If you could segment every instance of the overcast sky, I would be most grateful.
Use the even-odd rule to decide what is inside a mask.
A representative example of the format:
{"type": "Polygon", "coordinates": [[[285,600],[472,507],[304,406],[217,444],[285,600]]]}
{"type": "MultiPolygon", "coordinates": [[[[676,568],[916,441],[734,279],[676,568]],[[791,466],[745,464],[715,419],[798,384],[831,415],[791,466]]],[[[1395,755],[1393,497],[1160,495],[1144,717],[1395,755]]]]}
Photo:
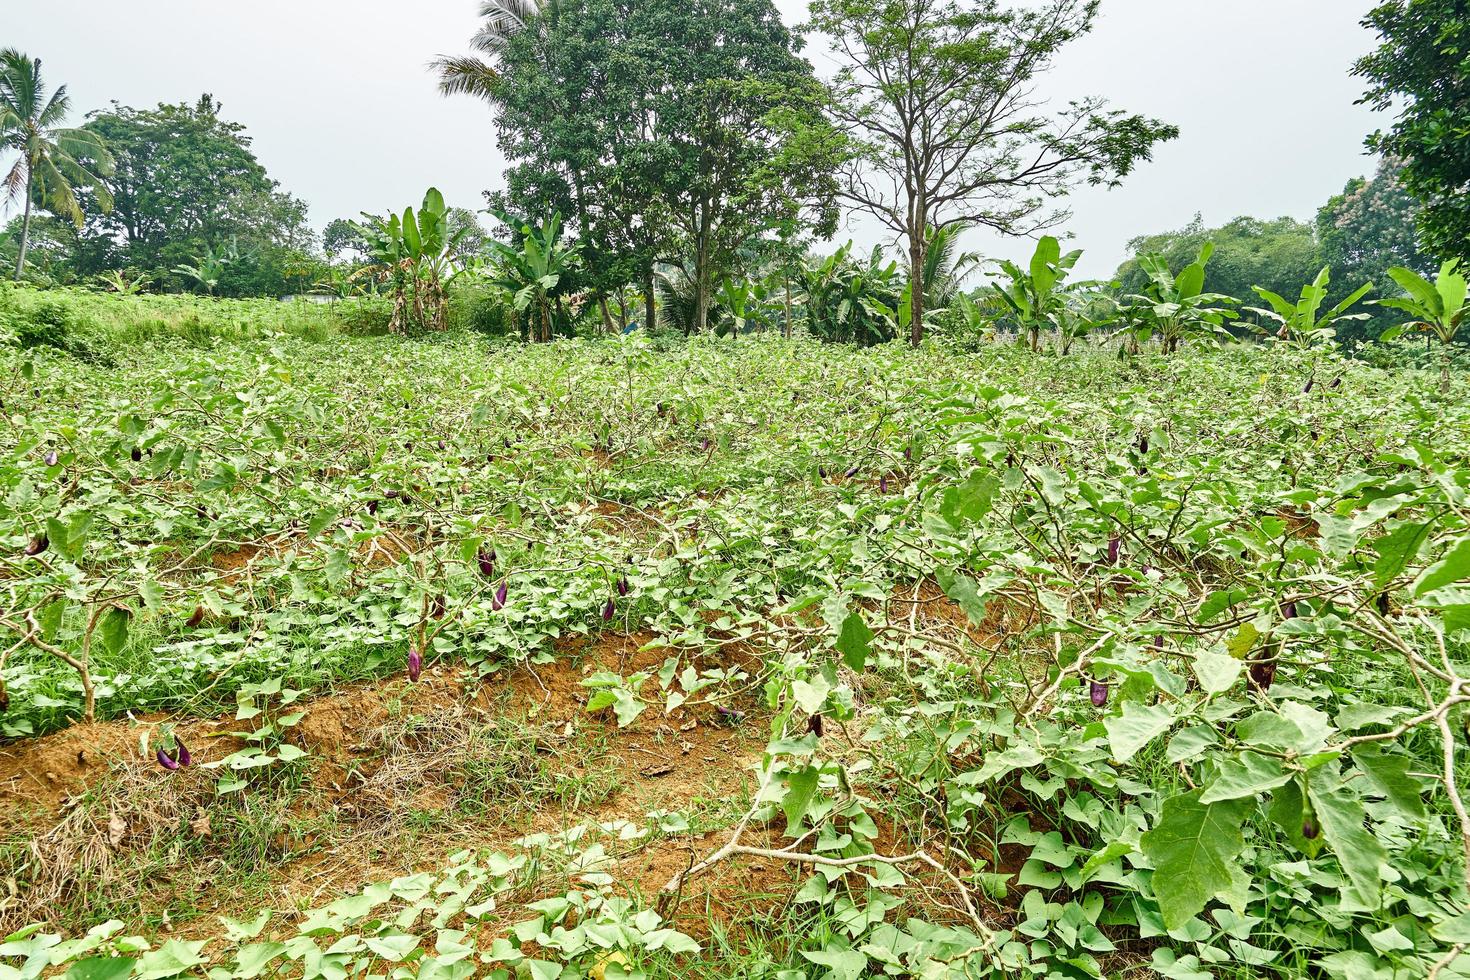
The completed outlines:
{"type": "MultiPolygon", "coordinates": [[[[67,84],[79,116],[113,100],[136,106],[195,99],[207,90],[223,103],[225,117],[245,124],[268,171],[285,189],[309,202],[318,229],[331,219],[415,203],[432,183],[454,204],[481,208],[481,191],[499,186],[503,162],[495,149],[492,113],[472,98],[441,98],[426,65],[438,53],[461,53],[476,24],[474,0],[251,0],[245,3],[202,3],[197,0],[0,0],[0,43],[43,59],[46,79],[67,84]]],[[[1086,252],[1082,271],[1105,276],[1125,257],[1128,238],[1185,225],[1197,211],[1213,225],[1240,215],[1309,217],[1350,178],[1374,169],[1362,148],[1363,136],[1381,123],[1355,101],[1363,86],[1348,70],[1374,39],[1357,24],[1372,0],[1104,0],[1097,30],[1065,51],[1045,88],[1061,98],[1100,94],[1119,107],[1174,122],[1183,132],[1115,191],[1081,188],[1070,199],[1074,217],[1063,227],[1086,252]]],[[[978,236],[968,245],[995,257],[1029,254],[1030,244],[978,236]]],[[[838,234],[870,245],[881,236],[872,226],[854,225],[838,234]]],[[[806,0],[776,0],[790,24],[804,18],[806,0]]],[[[807,51],[821,73],[831,69],[820,44],[807,51]]]]}

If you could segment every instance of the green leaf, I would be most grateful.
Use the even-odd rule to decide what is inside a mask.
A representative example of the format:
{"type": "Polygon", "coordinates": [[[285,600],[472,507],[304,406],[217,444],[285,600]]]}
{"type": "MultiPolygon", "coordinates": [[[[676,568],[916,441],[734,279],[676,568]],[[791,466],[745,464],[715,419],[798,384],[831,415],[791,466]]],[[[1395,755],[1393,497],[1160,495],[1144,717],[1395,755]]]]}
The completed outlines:
{"type": "Polygon", "coordinates": [[[1179,929],[1202,910],[1213,896],[1229,887],[1237,868],[1236,860],[1244,846],[1242,827],[1253,806],[1250,800],[1237,799],[1208,804],[1201,802],[1201,791],[1197,790],[1165,800],[1157,826],[1141,836],[1141,847],[1154,866],[1153,885],[1166,929],[1179,929]]]}
{"type": "Polygon", "coordinates": [[[820,772],[813,766],[809,765],[788,775],[786,792],[781,801],[781,807],[788,820],[786,830],[787,836],[796,836],[802,819],[806,814],[810,804],[816,793],[820,772]]]}
{"type": "Polygon", "coordinates": [[[1285,771],[1281,759],[1249,751],[1244,751],[1236,755],[1226,757],[1220,761],[1216,778],[1204,789],[1200,802],[1206,804],[1227,800],[1245,798],[1254,798],[1267,791],[1283,785],[1292,779],[1291,773],[1285,771]]]}
{"type": "Polygon", "coordinates": [[[67,970],[65,976],[68,980],[126,980],[132,973],[137,961],[126,957],[117,957],[95,956],[76,961],[67,970]]]}
{"type": "Polygon", "coordinates": [[[108,609],[103,615],[97,627],[97,634],[105,650],[110,654],[117,654],[126,646],[131,615],[130,610],[115,606],[108,609]]]}
{"type": "Polygon", "coordinates": [[[1171,711],[1163,705],[1144,706],[1132,701],[1124,701],[1120,714],[1108,717],[1103,723],[1107,732],[1113,757],[1118,763],[1126,762],[1153,739],[1169,729],[1175,719],[1171,711]]]}
{"type": "Polygon", "coordinates": [[[1351,754],[1371,786],[1408,817],[1418,820],[1424,819],[1426,814],[1420,786],[1408,773],[1413,760],[1408,755],[1387,751],[1377,743],[1363,743],[1354,748],[1351,754]]]}
{"type": "Polygon", "coordinates": [[[1350,880],[1364,908],[1375,908],[1382,882],[1381,867],[1389,860],[1386,851],[1376,838],[1364,828],[1365,810],[1362,803],[1349,787],[1339,780],[1334,786],[1315,778],[1308,788],[1308,795],[1321,826],[1322,834],[1350,880]]]}
{"type": "Polygon", "coordinates": [[[1460,538],[1441,559],[1424,570],[1412,585],[1412,592],[1416,597],[1433,590],[1459,581],[1470,576],[1470,534],[1460,538]]]}
{"type": "Polygon", "coordinates": [[[836,648],[841,655],[844,663],[853,670],[861,672],[864,668],[870,651],[870,644],[874,636],[858,613],[854,611],[849,613],[843,622],[836,643],[836,648]]]}

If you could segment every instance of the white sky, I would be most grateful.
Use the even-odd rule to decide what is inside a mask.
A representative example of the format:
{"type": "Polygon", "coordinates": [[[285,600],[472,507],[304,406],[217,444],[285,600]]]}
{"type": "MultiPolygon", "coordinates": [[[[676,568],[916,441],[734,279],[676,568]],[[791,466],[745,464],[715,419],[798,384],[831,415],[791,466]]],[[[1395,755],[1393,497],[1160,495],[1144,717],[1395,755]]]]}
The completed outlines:
{"type": "MultiPolygon", "coordinates": [[[[311,206],[314,223],[416,203],[430,183],[441,188],[452,205],[482,207],[481,190],[499,186],[502,169],[490,110],[470,98],[441,98],[425,65],[439,53],[461,53],[476,24],[476,0],[255,0],[244,3],[204,3],[199,0],[0,0],[0,43],[43,59],[46,79],[67,84],[79,116],[112,100],[140,107],[195,99],[206,90],[223,102],[225,117],[245,124],[269,173],[311,206]]],[[[1374,169],[1362,150],[1363,136],[1381,123],[1354,103],[1363,86],[1348,73],[1354,59],[1373,45],[1373,37],[1357,25],[1372,0],[1104,0],[1097,31],[1064,52],[1046,90],[1061,98],[1101,94],[1119,107],[1179,124],[1183,133],[1113,192],[1082,187],[1072,198],[1073,219],[1063,227],[1085,251],[1081,272],[1105,276],[1124,258],[1129,237],[1183,226],[1197,210],[1213,225],[1240,215],[1310,217],[1347,179],[1374,169]]],[[[1001,257],[1029,255],[1031,244],[977,235],[967,246],[1001,257]]],[[[881,236],[872,226],[856,225],[839,233],[869,245],[881,236]]],[[[775,0],[792,24],[804,18],[806,0],[775,0]]],[[[821,74],[831,66],[815,44],[808,52],[821,74]]]]}

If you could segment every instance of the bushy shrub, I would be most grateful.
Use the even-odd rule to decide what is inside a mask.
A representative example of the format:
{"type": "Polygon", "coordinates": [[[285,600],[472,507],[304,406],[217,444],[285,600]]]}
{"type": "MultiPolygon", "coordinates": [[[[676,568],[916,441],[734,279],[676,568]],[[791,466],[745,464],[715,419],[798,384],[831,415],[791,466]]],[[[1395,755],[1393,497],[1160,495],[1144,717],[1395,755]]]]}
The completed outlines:
{"type": "Polygon", "coordinates": [[[392,320],[392,302],[388,297],[364,296],[342,301],[331,306],[332,313],[343,332],[357,336],[389,334],[392,320]]]}
{"type": "Polygon", "coordinates": [[[503,336],[516,330],[514,309],[507,300],[503,290],[481,286],[466,286],[453,290],[449,298],[448,323],[451,330],[466,330],[489,336],[503,336]]]}
{"type": "MultiPolygon", "coordinates": [[[[1390,370],[1405,369],[1439,370],[1442,363],[1443,349],[1441,344],[1426,334],[1409,334],[1387,342],[1372,342],[1360,346],[1356,352],[1358,358],[1376,367],[1390,370]]],[[[1458,372],[1470,371],[1470,344],[1456,343],[1451,346],[1451,369],[1458,372]]]]}

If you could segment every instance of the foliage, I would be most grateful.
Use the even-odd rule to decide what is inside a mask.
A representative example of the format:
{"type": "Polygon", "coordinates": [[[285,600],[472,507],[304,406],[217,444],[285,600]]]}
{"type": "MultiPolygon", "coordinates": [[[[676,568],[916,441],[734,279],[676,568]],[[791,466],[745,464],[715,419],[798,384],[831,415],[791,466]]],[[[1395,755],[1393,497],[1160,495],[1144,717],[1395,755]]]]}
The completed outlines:
{"type": "Polygon", "coordinates": [[[1373,288],[1371,283],[1365,284],[1320,316],[1321,307],[1329,294],[1331,276],[1329,267],[1324,267],[1310,284],[1303,286],[1299,300],[1294,303],[1263,287],[1253,287],[1254,291],[1269,304],[1270,309],[1248,307],[1249,311],[1278,325],[1276,329],[1267,331],[1276,341],[1305,347],[1332,342],[1336,335],[1336,324],[1370,318],[1366,313],[1351,314],[1347,312],[1373,288]]]}
{"type": "MultiPolygon", "coordinates": [[[[1048,226],[1057,216],[1046,212],[1048,203],[1064,196],[1075,181],[1115,185],[1160,142],[1178,136],[1175,126],[1105,108],[1103,99],[1084,98],[1053,114],[1044,114],[1028,96],[1065,46],[1092,30],[1098,5],[1094,0],[1052,0],[1036,8],[1008,8],[993,0],[970,4],[947,0],[819,0],[811,5],[811,28],[832,39],[839,64],[827,110],[837,125],[850,135],[855,147],[839,193],[856,210],[874,216],[906,243],[910,279],[920,282],[929,232],[956,224],[981,225],[1006,234],[1023,234],[1048,226]]],[[[916,346],[923,335],[924,290],[911,290],[910,337],[916,346]]]]}
{"type": "Polygon", "coordinates": [[[806,323],[809,334],[825,341],[868,345],[889,342],[897,335],[906,287],[897,263],[885,258],[877,247],[861,262],[852,257],[853,245],[849,242],[827,258],[809,263],[803,271],[803,284],[806,297],[806,323]]]}
{"type": "Polygon", "coordinates": [[[446,287],[456,274],[455,258],[461,239],[470,229],[462,224],[458,230],[451,230],[448,210],[441,192],[431,187],[426,193],[418,213],[410,205],[401,215],[391,214],[385,219],[364,213],[364,223],[357,226],[373,263],[371,270],[390,291],[394,307],[389,322],[390,331],[399,333],[438,331],[446,329],[447,302],[446,287]]]}
{"type": "Polygon", "coordinates": [[[17,281],[24,273],[32,206],[39,206],[80,225],[83,217],[77,191],[91,188],[100,207],[110,207],[111,195],[103,180],[114,172],[113,157],[104,142],[91,132],[61,126],[70,110],[70,99],[63,84],[47,98],[39,59],[31,59],[12,47],[0,51],[0,153],[16,152],[16,161],[0,181],[7,204],[19,198],[24,202],[15,269],[17,281]]]}
{"type": "Polygon", "coordinates": [[[1191,338],[1231,339],[1224,325],[1229,311],[1223,307],[1239,302],[1230,296],[1204,291],[1207,264],[1213,252],[1213,244],[1206,242],[1194,260],[1175,275],[1164,255],[1145,254],[1137,260],[1148,278],[1141,294],[1134,294],[1127,299],[1128,307],[1125,315],[1135,340],[1147,340],[1155,334],[1160,336],[1165,354],[1175,352],[1183,340],[1191,338]]]}
{"type": "Polygon", "coordinates": [[[991,286],[994,296],[1003,302],[1027,337],[1029,345],[1034,352],[1040,348],[1040,335],[1044,329],[1060,329],[1067,309],[1066,277],[1082,255],[1082,250],[1074,250],[1063,255],[1058,240],[1051,236],[1042,236],[1025,271],[1008,259],[1001,262],[1001,268],[1010,281],[1005,284],[995,283],[991,286]]]}
{"type": "Polygon", "coordinates": [[[320,272],[304,260],[314,244],[304,203],[280,190],[256,158],[244,126],[220,117],[221,105],[206,93],[196,103],[162,104],[151,110],[117,105],[91,115],[84,129],[104,141],[116,160],[116,169],[108,183],[115,206],[105,211],[91,195],[82,195],[86,223],[72,245],[71,264],[82,277],[125,267],[151,274],[162,282],[178,282],[174,268],[189,264],[207,248],[221,249],[233,241],[243,257],[220,281],[219,292],[231,296],[276,296],[308,290],[320,272]]]}
{"type": "Polygon", "coordinates": [[[1412,270],[1400,267],[1391,269],[1390,274],[1407,295],[1381,300],[1378,304],[1407,314],[1411,319],[1386,333],[1386,339],[1391,339],[1406,329],[1412,328],[1429,333],[1441,344],[1443,360],[1441,370],[1441,391],[1448,393],[1451,381],[1449,352],[1470,307],[1467,303],[1467,278],[1460,270],[1458,260],[1448,260],[1441,268],[1433,283],[1412,270]]]}
{"type": "MultiPolygon", "coordinates": [[[[1466,890],[1462,813],[1467,558],[1464,379],[1437,400],[1432,374],[1378,371],[1323,350],[1239,345],[1117,360],[1086,347],[1063,359],[1004,344],[965,354],[939,346],[842,348],[756,336],[647,346],[638,338],[488,348],[476,337],[338,339],[330,350],[267,334],[197,347],[163,336],[121,350],[114,370],[39,351],[3,352],[8,416],[0,465],[0,536],[8,578],[5,730],[13,736],[60,727],[85,711],[84,666],[100,717],[261,709],[279,733],[317,690],[402,672],[406,647],[420,643],[430,672],[446,662],[491,674],[507,663],[555,657],[568,636],[625,629],[666,659],[652,670],[586,674],[587,701],[625,722],[696,703],[712,716],[744,690],[770,727],[737,816],[695,834],[683,813],[459,854],[438,867],[315,906],[168,937],[133,921],[67,937],[45,928],[9,936],[0,953],[17,974],[164,978],[192,971],[225,978],[302,970],[550,976],[864,976],[864,971],[953,978],[1098,975],[1355,977],[1462,973],[1466,890]],[[693,942],[684,931],[699,874],[751,858],[795,870],[798,883],[747,931],[693,942]],[[629,874],[658,835],[671,835],[685,873],[645,906],[629,874]],[[610,505],[657,518],[632,526],[602,516],[610,505]],[[42,527],[51,546],[22,554],[42,527]]],[[[245,312],[266,304],[76,294],[75,305],[124,318],[144,303],[245,312]]],[[[309,757],[249,769],[263,781],[309,757]]]]}
{"type": "Polygon", "coordinates": [[[1379,47],[1358,61],[1353,71],[1370,85],[1362,100],[1378,110],[1397,109],[1395,124],[1368,137],[1370,148],[1403,161],[1401,176],[1405,188],[1420,202],[1419,221],[1427,254],[1470,261],[1470,200],[1466,200],[1470,179],[1470,109],[1460,87],[1470,74],[1470,14],[1459,0],[1386,0],[1373,8],[1361,23],[1379,35],[1379,47]]]}
{"type": "Polygon", "coordinates": [[[478,268],[486,280],[506,293],[516,314],[521,333],[528,340],[550,342],[556,333],[564,333],[571,327],[566,302],[576,290],[581,261],[580,245],[563,241],[561,216],[553,211],[544,224],[518,223],[513,217],[502,213],[500,219],[516,231],[516,245],[490,239],[486,261],[478,268]]]}
{"type": "MultiPolygon", "coordinates": [[[[1433,263],[1421,250],[1415,222],[1416,202],[1402,184],[1400,162],[1384,157],[1373,178],[1354,178],[1319,210],[1315,221],[1321,261],[1331,267],[1333,279],[1340,283],[1372,282],[1376,295],[1392,295],[1398,288],[1387,271],[1394,266],[1408,267],[1422,275],[1431,274],[1433,263]]],[[[1392,324],[1388,318],[1375,314],[1371,319],[1339,331],[1339,339],[1354,342],[1378,336],[1392,324]]],[[[1330,303],[1339,301],[1344,287],[1337,287],[1329,297],[1330,303]]],[[[1270,285],[1268,278],[1257,277],[1260,283],[1270,285]]],[[[1230,287],[1217,290],[1230,293],[1230,287]]]]}

